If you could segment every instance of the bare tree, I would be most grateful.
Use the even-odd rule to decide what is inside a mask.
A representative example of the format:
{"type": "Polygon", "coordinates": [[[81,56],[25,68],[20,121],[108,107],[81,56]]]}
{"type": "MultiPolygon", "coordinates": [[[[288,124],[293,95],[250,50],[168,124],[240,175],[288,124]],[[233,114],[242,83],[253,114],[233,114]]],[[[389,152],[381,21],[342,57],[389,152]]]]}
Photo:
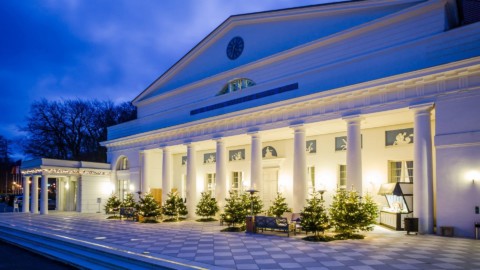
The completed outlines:
{"type": "Polygon", "coordinates": [[[115,105],[112,101],[105,101],[91,100],[89,101],[79,100],[50,101],[44,99],[34,102],[31,106],[30,113],[27,119],[27,125],[20,128],[28,134],[19,143],[27,156],[38,158],[39,157],[73,160],[78,160],[106,162],[106,149],[100,146],[100,142],[106,140],[107,136],[107,127],[131,120],[136,119],[136,108],[129,103],[123,103],[119,105],[115,105]]]}

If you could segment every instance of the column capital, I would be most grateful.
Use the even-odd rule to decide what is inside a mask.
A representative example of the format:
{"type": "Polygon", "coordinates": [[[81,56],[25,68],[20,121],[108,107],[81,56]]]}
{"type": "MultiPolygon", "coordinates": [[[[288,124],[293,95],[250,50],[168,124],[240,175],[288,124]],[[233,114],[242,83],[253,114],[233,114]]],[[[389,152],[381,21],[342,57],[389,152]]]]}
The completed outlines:
{"type": "Polygon", "coordinates": [[[344,116],[343,115],[342,120],[345,120],[348,124],[353,123],[358,123],[362,120],[365,119],[359,114],[355,114],[357,115],[350,115],[344,116]]]}
{"type": "Polygon", "coordinates": [[[253,131],[251,132],[247,132],[247,136],[248,135],[252,137],[252,139],[255,138],[260,138],[261,136],[260,132],[258,131],[253,131]]]}
{"type": "Polygon", "coordinates": [[[290,125],[289,127],[294,130],[295,133],[300,132],[305,132],[306,126],[305,128],[304,124],[297,124],[293,125],[290,125]]]}
{"type": "Polygon", "coordinates": [[[433,102],[429,102],[427,103],[417,104],[409,106],[409,109],[412,110],[416,113],[429,113],[434,107],[435,103],[433,102]]]}
{"type": "Polygon", "coordinates": [[[211,139],[217,142],[224,142],[224,137],[220,136],[215,136],[217,137],[214,137],[211,139]]]}

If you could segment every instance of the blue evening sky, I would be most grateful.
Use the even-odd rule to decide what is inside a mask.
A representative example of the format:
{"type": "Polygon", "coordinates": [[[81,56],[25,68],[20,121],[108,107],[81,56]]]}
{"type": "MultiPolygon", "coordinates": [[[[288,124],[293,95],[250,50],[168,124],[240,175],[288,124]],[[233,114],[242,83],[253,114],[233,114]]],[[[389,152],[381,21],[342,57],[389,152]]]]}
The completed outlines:
{"type": "Polygon", "coordinates": [[[44,98],[51,100],[72,99],[110,99],[116,102],[130,101],[220,24],[231,15],[339,1],[336,0],[136,0],[24,0],[1,0],[0,8],[0,134],[11,140],[20,135],[18,125],[24,125],[32,102],[44,98]]]}

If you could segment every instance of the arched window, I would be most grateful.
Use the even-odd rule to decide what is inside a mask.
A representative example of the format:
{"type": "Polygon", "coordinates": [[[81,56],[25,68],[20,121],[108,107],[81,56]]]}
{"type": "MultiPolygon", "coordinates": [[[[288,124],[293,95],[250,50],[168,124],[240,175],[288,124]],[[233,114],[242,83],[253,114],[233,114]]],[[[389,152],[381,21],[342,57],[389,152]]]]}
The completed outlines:
{"type": "Polygon", "coordinates": [[[117,165],[117,170],[128,170],[129,168],[128,161],[127,157],[122,157],[118,160],[117,165]]]}
{"type": "Polygon", "coordinates": [[[221,95],[240,90],[256,85],[254,84],[256,83],[251,80],[246,78],[241,78],[239,79],[235,79],[228,82],[217,95],[221,95]]]}

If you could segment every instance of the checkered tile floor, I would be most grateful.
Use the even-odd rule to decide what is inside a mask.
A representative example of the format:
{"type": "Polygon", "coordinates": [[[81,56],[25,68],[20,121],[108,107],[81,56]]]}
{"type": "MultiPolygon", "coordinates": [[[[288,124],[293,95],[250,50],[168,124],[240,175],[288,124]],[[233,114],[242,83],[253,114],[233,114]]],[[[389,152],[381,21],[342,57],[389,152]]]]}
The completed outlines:
{"type": "Polygon", "coordinates": [[[104,214],[83,214],[67,212],[51,212],[48,216],[18,213],[10,213],[0,214],[0,226],[14,226],[17,228],[52,233],[116,248],[149,255],[201,264],[210,268],[225,269],[346,269],[362,270],[373,269],[480,269],[480,240],[442,237],[431,235],[407,235],[403,232],[395,232],[377,226],[373,232],[367,232],[365,240],[347,240],[324,243],[314,243],[303,241],[304,234],[288,237],[284,233],[274,234],[270,233],[262,234],[232,233],[220,232],[223,227],[217,222],[207,223],[188,221],[176,223],[141,224],[130,221],[108,220],[104,214]]]}

